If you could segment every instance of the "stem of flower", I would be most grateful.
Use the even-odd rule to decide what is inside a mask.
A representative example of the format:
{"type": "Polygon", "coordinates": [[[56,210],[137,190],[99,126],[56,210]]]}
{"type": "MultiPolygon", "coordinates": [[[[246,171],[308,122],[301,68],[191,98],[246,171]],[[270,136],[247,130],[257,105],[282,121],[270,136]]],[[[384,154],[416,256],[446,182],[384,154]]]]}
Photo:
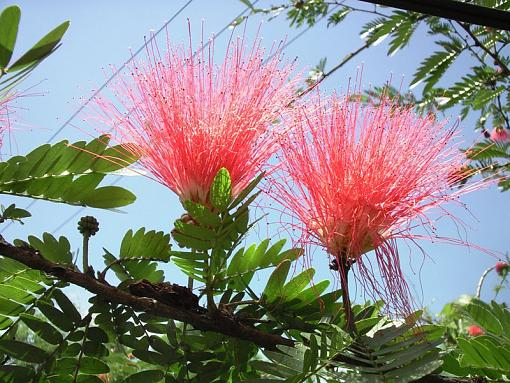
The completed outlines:
{"type": "Polygon", "coordinates": [[[88,259],[89,247],[88,249],[89,240],[90,236],[87,234],[83,234],[83,273],[87,273],[88,269],[88,259]]]}
{"type": "Polygon", "coordinates": [[[341,264],[339,269],[340,273],[340,277],[342,296],[342,302],[346,319],[346,330],[351,336],[355,336],[357,331],[356,330],[354,319],[354,313],[353,313],[349,296],[348,279],[348,275],[351,266],[346,257],[342,259],[343,264],[341,264]]]}
{"type": "Polygon", "coordinates": [[[214,289],[213,284],[213,280],[214,278],[212,274],[212,258],[210,258],[208,263],[206,267],[207,267],[207,276],[205,289],[207,302],[207,308],[209,312],[210,313],[214,313],[217,309],[216,305],[214,301],[213,293],[214,289]]]}

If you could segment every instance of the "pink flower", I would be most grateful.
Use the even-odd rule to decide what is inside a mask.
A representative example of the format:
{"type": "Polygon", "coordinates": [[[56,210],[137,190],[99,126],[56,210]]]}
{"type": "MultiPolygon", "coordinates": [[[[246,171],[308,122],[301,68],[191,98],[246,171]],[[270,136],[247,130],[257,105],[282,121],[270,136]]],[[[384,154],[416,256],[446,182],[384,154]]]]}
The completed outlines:
{"type": "Polygon", "coordinates": [[[510,266],[507,262],[503,262],[501,261],[496,263],[495,268],[496,272],[501,276],[507,275],[506,274],[510,268],[510,266]]]}
{"type": "Polygon", "coordinates": [[[506,143],[510,142],[510,131],[500,126],[498,126],[493,129],[490,134],[490,138],[494,141],[497,142],[506,143]]]}
{"type": "Polygon", "coordinates": [[[290,80],[293,64],[282,64],[280,47],[272,48],[266,57],[259,38],[248,49],[243,38],[237,38],[228,44],[224,61],[219,66],[213,63],[215,53],[214,40],[206,49],[202,43],[197,53],[193,53],[191,46],[186,48],[167,42],[167,52],[162,53],[154,43],[149,47],[147,61],[131,65],[128,72],[110,89],[117,95],[113,101],[102,99],[98,101],[104,122],[114,130],[114,141],[124,143],[126,149],[135,155],[141,156],[140,164],[160,182],[175,192],[183,200],[192,200],[207,205],[210,186],[217,172],[223,167],[230,172],[233,196],[239,193],[254,177],[277,148],[277,142],[285,132],[283,125],[274,125],[282,112],[295,96],[297,80],[290,80]]]}
{"type": "Polygon", "coordinates": [[[373,298],[382,297],[398,314],[408,314],[412,309],[412,299],[400,267],[397,239],[431,239],[431,235],[413,234],[412,229],[417,226],[431,227],[431,219],[427,215],[430,209],[441,205],[440,213],[448,214],[442,205],[475,187],[469,187],[451,192],[451,175],[463,166],[465,159],[452,141],[456,135],[455,129],[445,128],[445,123],[436,121],[433,116],[419,117],[410,108],[397,106],[387,99],[381,100],[379,105],[365,106],[349,97],[334,96],[326,99],[316,97],[306,105],[297,106],[293,111],[290,123],[294,128],[288,140],[281,147],[281,174],[272,176],[268,193],[284,206],[284,211],[291,215],[293,228],[302,231],[301,243],[321,245],[335,260],[332,269],[356,266],[357,277],[372,293],[373,298]],[[373,250],[375,258],[364,254],[373,250]]]}
{"type": "Polygon", "coordinates": [[[483,329],[476,325],[470,325],[467,329],[467,331],[469,335],[474,337],[484,335],[485,333],[485,331],[483,329]]]}

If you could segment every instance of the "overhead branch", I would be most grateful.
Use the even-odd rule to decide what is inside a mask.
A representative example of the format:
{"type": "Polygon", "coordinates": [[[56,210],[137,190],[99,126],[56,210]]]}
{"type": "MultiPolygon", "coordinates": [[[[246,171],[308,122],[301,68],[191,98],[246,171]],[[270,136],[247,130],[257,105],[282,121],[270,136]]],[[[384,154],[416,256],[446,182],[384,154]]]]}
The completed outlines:
{"type": "Polygon", "coordinates": [[[505,30],[510,30],[510,12],[463,2],[451,0],[358,0],[360,1],[392,7],[404,10],[416,12],[471,24],[475,24],[505,30]]]}
{"type": "Polygon", "coordinates": [[[246,325],[234,316],[228,315],[220,311],[216,311],[211,316],[183,306],[166,304],[154,299],[134,295],[110,285],[106,282],[98,280],[90,273],[83,273],[77,270],[62,265],[56,264],[42,257],[37,250],[29,247],[17,247],[7,242],[0,235],[0,255],[17,261],[33,269],[42,271],[58,279],[81,287],[113,303],[129,306],[135,310],[144,312],[190,324],[196,329],[204,331],[211,331],[232,337],[252,342],[262,348],[275,349],[277,345],[294,346],[293,341],[276,334],[267,333],[246,325]]]}

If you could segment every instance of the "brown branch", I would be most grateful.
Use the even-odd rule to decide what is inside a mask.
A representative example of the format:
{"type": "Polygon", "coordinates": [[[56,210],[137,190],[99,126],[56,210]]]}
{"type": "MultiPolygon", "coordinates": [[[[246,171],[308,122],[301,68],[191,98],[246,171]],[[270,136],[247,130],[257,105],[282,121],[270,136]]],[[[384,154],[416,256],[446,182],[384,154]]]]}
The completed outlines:
{"type": "Polygon", "coordinates": [[[0,254],[6,257],[17,261],[33,269],[42,271],[63,281],[82,287],[92,293],[100,296],[104,299],[113,303],[129,306],[135,310],[147,312],[159,316],[190,324],[195,328],[202,331],[211,331],[232,337],[252,342],[262,348],[275,349],[277,345],[293,346],[295,342],[276,334],[267,333],[241,323],[239,320],[220,311],[216,311],[212,317],[175,305],[171,305],[159,302],[157,300],[144,297],[139,297],[100,281],[91,275],[51,262],[44,258],[34,249],[27,247],[17,247],[7,242],[0,236],[0,254]]]}
{"type": "Polygon", "coordinates": [[[411,11],[458,21],[461,22],[486,26],[504,30],[510,30],[510,24],[509,22],[510,12],[452,0],[358,0],[360,1],[392,7],[404,10],[411,11]]]}

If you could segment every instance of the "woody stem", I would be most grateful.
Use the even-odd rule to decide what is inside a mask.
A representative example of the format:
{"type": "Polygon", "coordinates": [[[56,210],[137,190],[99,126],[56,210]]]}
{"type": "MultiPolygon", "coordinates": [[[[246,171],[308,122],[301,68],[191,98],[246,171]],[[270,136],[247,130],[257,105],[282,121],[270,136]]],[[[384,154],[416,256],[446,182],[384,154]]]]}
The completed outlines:
{"type": "Polygon", "coordinates": [[[348,279],[348,274],[351,266],[347,259],[342,259],[343,264],[340,265],[339,269],[340,273],[340,277],[342,296],[342,302],[346,319],[346,329],[349,334],[353,336],[356,334],[356,329],[354,319],[354,313],[353,313],[349,296],[348,279]]]}

